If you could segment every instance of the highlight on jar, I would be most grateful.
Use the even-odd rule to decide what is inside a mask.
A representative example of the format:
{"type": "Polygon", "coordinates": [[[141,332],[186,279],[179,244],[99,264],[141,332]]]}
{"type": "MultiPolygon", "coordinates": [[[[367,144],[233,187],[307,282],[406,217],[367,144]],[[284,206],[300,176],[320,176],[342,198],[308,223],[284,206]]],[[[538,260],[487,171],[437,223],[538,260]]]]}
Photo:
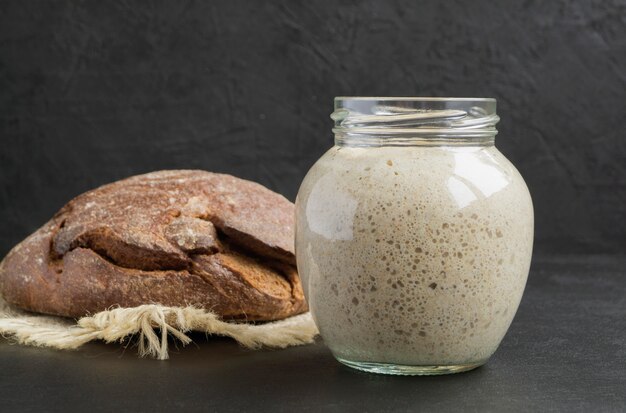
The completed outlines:
{"type": "Polygon", "coordinates": [[[526,284],[532,255],[534,219],[532,201],[525,182],[517,170],[494,145],[497,121],[496,100],[487,98],[437,98],[337,97],[331,117],[334,121],[335,143],[311,168],[302,183],[296,201],[296,249],[297,263],[310,309],[324,341],[338,361],[348,366],[369,372],[408,375],[431,375],[467,371],[483,365],[497,349],[513,320],[526,284]]]}

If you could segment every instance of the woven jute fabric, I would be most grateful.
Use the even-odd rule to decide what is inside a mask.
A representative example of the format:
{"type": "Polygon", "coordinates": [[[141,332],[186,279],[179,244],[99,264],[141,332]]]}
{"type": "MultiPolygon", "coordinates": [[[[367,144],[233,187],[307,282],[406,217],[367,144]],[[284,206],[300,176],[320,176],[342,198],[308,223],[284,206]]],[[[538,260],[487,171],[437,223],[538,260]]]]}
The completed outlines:
{"type": "Polygon", "coordinates": [[[153,304],[143,305],[131,308],[114,308],[75,320],[26,312],[9,305],[0,297],[0,333],[7,339],[24,345],[48,347],[64,350],[76,349],[89,341],[100,340],[110,343],[114,342],[126,343],[130,340],[136,340],[138,345],[138,354],[163,360],[168,359],[168,339],[173,340],[185,345],[192,341],[186,333],[193,331],[231,337],[245,347],[255,349],[263,347],[280,348],[312,343],[318,331],[309,312],[278,321],[261,324],[240,323],[223,321],[215,314],[205,310],[193,307],[169,307],[153,304]]]}

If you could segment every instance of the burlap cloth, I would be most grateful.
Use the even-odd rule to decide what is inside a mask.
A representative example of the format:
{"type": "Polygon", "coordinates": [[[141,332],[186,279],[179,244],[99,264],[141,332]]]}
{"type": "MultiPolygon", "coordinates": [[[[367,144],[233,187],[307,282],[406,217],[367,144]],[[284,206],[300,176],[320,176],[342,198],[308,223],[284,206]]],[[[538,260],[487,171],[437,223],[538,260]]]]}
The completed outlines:
{"type": "Polygon", "coordinates": [[[92,340],[102,340],[108,343],[114,342],[125,343],[133,339],[137,340],[139,356],[148,356],[163,360],[168,359],[168,337],[185,345],[192,341],[185,333],[192,331],[231,337],[245,347],[254,349],[262,347],[282,348],[309,343],[313,341],[318,332],[309,312],[280,321],[261,324],[236,323],[222,321],[214,313],[193,307],[167,307],[160,305],[144,305],[132,308],[115,308],[76,320],[27,312],[8,305],[0,296],[0,334],[6,338],[20,344],[60,349],[64,350],[75,349],[92,340]]]}

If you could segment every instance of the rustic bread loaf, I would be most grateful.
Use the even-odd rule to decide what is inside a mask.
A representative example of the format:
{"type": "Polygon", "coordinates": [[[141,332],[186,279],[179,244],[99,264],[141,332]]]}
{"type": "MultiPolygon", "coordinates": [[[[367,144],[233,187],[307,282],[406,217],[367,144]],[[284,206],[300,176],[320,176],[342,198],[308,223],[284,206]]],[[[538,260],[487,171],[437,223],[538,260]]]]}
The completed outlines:
{"type": "Polygon", "coordinates": [[[27,310],[63,316],[78,317],[117,305],[127,307],[150,303],[158,303],[169,306],[195,305],[212,311],[225,318],[253,320],[276,320],[303,312],[307,309],[296,267],[293,248],[294,212],[293,204],[283,197],[258,184],[226,175],[194,170],[158,171],[136,176],[106,185],[78,196],[62,208],[49,222],[11,250],[0,265],[0,292],[7,302],[27,310]]]}

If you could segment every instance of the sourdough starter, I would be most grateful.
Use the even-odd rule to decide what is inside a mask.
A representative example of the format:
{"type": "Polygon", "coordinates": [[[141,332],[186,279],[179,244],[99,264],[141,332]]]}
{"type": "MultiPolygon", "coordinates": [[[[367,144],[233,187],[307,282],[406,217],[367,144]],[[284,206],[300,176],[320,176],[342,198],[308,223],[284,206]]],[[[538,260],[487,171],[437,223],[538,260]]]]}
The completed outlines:
{"type": "Polygon", "coordinates": [[[297,262],[313,316],[325,341],[335,356],[345,360],[410,365],[440,365],[483,364],[496,349],[508,328],[518,307],[528,275],[533,238],[533,212],[530,196],[522,178],[510,162],[493,146],[426,146],[361,148],[335,146],[318,161],[305,178],[296,201],[298,219],[296,239],[297,262]]]}

